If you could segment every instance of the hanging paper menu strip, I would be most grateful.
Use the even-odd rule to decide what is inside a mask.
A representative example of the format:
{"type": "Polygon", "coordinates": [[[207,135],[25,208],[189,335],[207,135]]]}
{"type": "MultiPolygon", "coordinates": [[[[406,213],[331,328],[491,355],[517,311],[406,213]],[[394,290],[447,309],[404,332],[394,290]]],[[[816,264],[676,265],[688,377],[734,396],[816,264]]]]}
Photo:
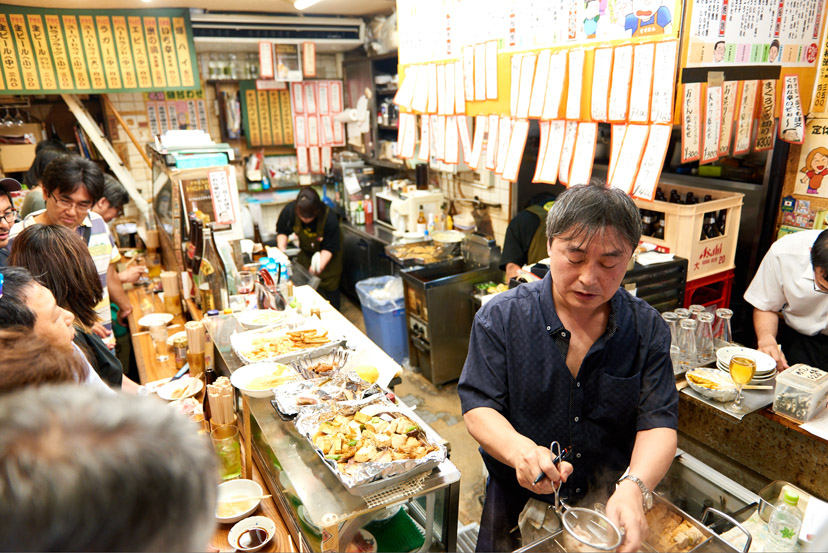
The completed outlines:
{"type": "Polygon", "coordinates": [[[722,108],[721,129],[719,141],[719,155],[724,156],[728,155],[730,151],[731,138],[735,116],[736,101],[738,88],[738,81],[727,81],[723,83],[722,92],[722,108]]]}
{"type": "Polygon", "coordinates": [[[464,115],[457,115],[457,123],[460,143],[463,153],[463,160],[468,164],[471,158],[472,148],[468,125],[468,118],[464,115]]]}
{"type": "Polygon", "coordinates": [[[510,113],[513,118],[517,113],[517,107],[520,88],[520,73],[523,54],[516,54],[510,57],[510,113]]]}
{"type": "Polygon", "coordinates": [[[512,124],[512,120],[506,116],[502,116],[499,121],[498,137],[495,172],[497,174],[502,174],[504,169],[508,153],[509,143],[511,138],[512,124]]]}
{"type": "Polygon", "coordinates": [[[218,224],[232,224],[236,222],[235,210],[234,210],[227,171],[223,169],[222,170],[212,171],[208,173],[213,206],[213,211],[215,215],[215,222],[218,224]]]}
{"type": "Polygon", "coordinates": [[[572,165],[570,175],[570,185],[588,184],[592,171],[595,149],[597,138],[598,124],[593,122],[581,122],[578,126],[572,165]]]}
{"type": "Polygon", "coordinates": [[[498,83],[497,60],[497,55],[498,45],[497,41],[493,40],[486,43],[485,47],[486,57],[485,79],[486,95],[486,99],[498,99],[498,83]]]}
{"type": "Polygon", "coordinates": [[[445,110],[447,115],[453,115],[455,112],[455,92],[456,88],[455,83],[455,76],[454,69],[455,65],[453,63],[445,64],[445,110]]]}
{"type": "Polygon", "coordinates": [[[759,81],[754,80],[750,81],[745,81],[741,83],[741,93],[737,95],[739,99],[739,103],[737,108],[736,131],[736,136],[734,139],[734,154],[740,154],[747,153],[750,148],[750,141],[752,134],[754,118],[757,91],[759,81]]]}
{"type": "Polygon", "coordinates": [[[419,66],[410,66],[406,69],[404,78],[397,91],[393,99],[394,104],[409,110],[412,109],[412,104],[414,96],[414,89],[419,70],[419,66]]]}
{"type": "Polygon", "coordinates": [[[471,101],[476,100],[475,79],[475,47],[470,45],[468,46],[464,46],[463,51],[462,65],[463,69],[463,79],[465,95],[465,98],[471,101]]]}
{"type": "Polygon", "coordinates": [[[649,131],[647,142],[633,187],[632,196],[649,201],[653,200],[669,143],[672,129],[670,125],[651,125],[649,131]]]}
{"type": "Polygon", "coordinates": [[[413,110],[420,113],[428,113],[429,82],[427,66],[415,66],[414,79],[415,77],[414,88],[414,93],[411,105],[413,110]]]}
{"type": "Polygon", "coordinates": [[[634,46],[632,79],[630,91],[629,110],[629,115],[628,119],[630,123],[647,123],[649,119],[649,114],[651,98],[651,88],[653,73],[654,55],[655,45],[651,43],[642,43],[634,46]]]}
{"type": "Polygon", "coordinates": [[[537,56],[533,54],[527,54],[522,57],[520,69],[520,78],[516,112],[519,119],[525,119],[529,117],[530,100],[531,101],[536,60],[537,56]]]}
{"type": "Polygon", "coordinates": [[[445,163],[455,165],[459,162],[459,140],[457,124],[455,116],[447,116],[446,121],[445,146],[444,148],[445,156],[445,163]]]}
{"type": "Polygon", "coordinates": [[[630,80],[632,71],[633,53],[633,47],[628,45],[615,48],[613,61],[612,78],[609,101],[608,116],[610,122],[624,122],[627,120],[630,80]]]}
{"type": "Polygon", "coordinates": [[[502,178],[510,182],[516,182],[529,130],[529,120],[517,120],[512,130],[511,136],[507,150],[506,161],[503,170],[502,178]]]}
{"type": "Polygon", "coordinates": [[[426,111],[430,114],[434,114],[438,112],[438,72],[436,64],[429,64],[427,67],[427,106],[426,111]]]}
{"type": "Polygon", "coordinates": [[[562,152],[565,136],[565,130],[566,122],[562,120],[549,121],[549,131],[545,151],[543,157],[543,165],[540,172],[538,181],[554,185],[557,181],[560,167],[562,152]]]}
{"type": "Polygon", "coordinates": [[[721,132],[722,106],[722,87],[708,85],[706,89],[705,99],[704,122],[704,128],[702,134],[702,149],[701,153],[700,164],[709,163],[718,159],[719,155],[719,143],[721,132]]]}
{"type": "Polygon", "coordinates": [[[441,161],[445,160],[445,151],[446,119],[444,116],[431,116],[432,132],[432,139],[431,143],[432,151],[432,155],[437,159],[441,161]]]}
{"type": "Polygon", "coordinates": [[[801,144],[804,140],[804,120],[800,96],[798,75],[786,75],[783,77],[782,106],[779,129],[779,138],[785,142],[801,144]]]}
{"type": "Polygon", "coordinates": [[[309,174],[308,153],[308,149],[305,147],[297,147],[297,172],[300,174],[309,174]]]}
{"type": "Polygon", "coordinates": [[[299,114],[304,113],[304,97],[303,86],[301,82],[295,82],[291,84],[291,94],[293,105],[293,109],[294,113],[299,114]]]}
{"type": "Polygon", "coordinates": [[[594,56],[591,99],[591,117],[594,121],[607,122],[608,118],[607,108],[608,108],[609,87],[612,68],[613,52],[613,48],[600,48],[595,50],[594,56]]]}
{"type": "Polygon", "coordinates": [[[437,74],[437,113],[440,115],[445,115],[449,112],[447,111],[446,90],[446,76],[445,65],[440,64],[436,66],[437,74]]]}
{"type": "Polygon", "coordinates": [[[566,51],[559,51],[551,55],[547,82],[546,87],[546,93],[544,105],[542,113],[542,119],[551,120],[555,120],[559,118],[560,114],[560,106],[562,97],[564,80],[562,77],[565,73],[567,66],[567,55],[566,51]]]}
{"type": "Polygon", "coordinates": [[[416,144],[416,132],[417,126],[416,115],[409,113],[401,113],[399,117],[405,121],[405,125],[403,142],[400,145],[400,150],[399,157],[406,159],[413,158],[416,144]]]}
{"type": "Polygon", "coordinates": [[[657,43],[655,47],[653,70],[652,98],[650,110],[650,122],[672,124],[673,118],[673,98],[675,87],[675,77],[677,58],[677,41],[671,40],[657,43]]]}
{"type": "Polygon", "coordinates": [[[463,67],[461,61],[456,61],[454,68],[455,90],[455,112],[458,114],[462,114],[466,113],[466,109],[465,98],[466,98],[464,85],[463,72],[463,67]]]}
{"type": "Polygon", "coordinates": [[[684,163],[700,159],[701,121],[701,83],[684,83],[684,94],[682,104],[682,145],[681,162],[684,163]]]}
{"type": "Polygon", "coordinates": [[[475,123],[474,136],[471,153],[468,163],[469,167],[476,170],[479,168],[483,148],[484,138],[487,128],[488,117],[484,115],[479,115],[475,117],[475,123]]]}
{"type": "Polygon", "coordinates": [[[566,119],[571,120],[580,120],[582,88],[583,84],[583,71],[585,51],[581,49],[569,51],[568,70],[568,85],[566,111],[566,119]]]}
{"type": "Polygon", "coordinates": [[[773,148],[775,118],[776,80],[760,80],[759,101],[759,119],[754,146],[754,151],[764,151],[773,148]]]}
{"type": "Polygon", "coordinates": [[[494,170],[496,165],[496,156],[498,144],[499,118],[497,115],[488,115],[488,125],[487,123],[488,132],[486,142],[486,157],[485,168],[489,170],[494,170]]]}
{"type": "Polygon", "coordinates": [[[569,185],[569,179],[574,149],[577,136],[578,121],[566,121],[563,145],[560,158],[560,162],[558,174],[558,179],[561,184],[569,185]]]}
{"type": "Polygon", "coordinates": [[[486,74],[486,44],[476,44],[474,47],[474,94],[473,98],[478,101],[486,100],[486,85],[487,81],[486,74]]]}
{"type": "Polygon", "coordinates": [[[429,116],[424,115],[420,117],[420,146],[418,153],[417,160],[423,162],[428,162],[429,160],[430,143],[431,139],[430,126],[429,122],[430,120],[429,116]]]}
{"type": "Polygon", "coordinates": [[[539,182],[541,170],[543,166],[546,150],[549,133],[549,121],[539,121],[540,138],[537,159],[535,171],[533,175],[532,182],[539,182]]]}
{"type": "Polygon", "coordinates": [[[540,118],[543,112],[544,102],[546,94],[546,89],[549,73],[549,67],[551,56],[551,50],[543,50],[538,54],[529,107],[528,116],[532,118],[540,118]]]}
{"type": "Polygon", "coordinates": [[[618,159],[626,130],[628,125],[624,124],[613,124],[611,127],[611,144],[608,168],[608,176],[607,181],[608,185],[611,185],[615,168],[618,162],[618,159]]]}
{"type": "Polygon", "coordinates": [[[619,154],[619,160],[616,165],[613,174],[611,187],[620,189],[629,194],[630,193],[638,171],[643,149],[646,143],[649,130],[649,126],[645,125],[628,125],[619,154]]]}

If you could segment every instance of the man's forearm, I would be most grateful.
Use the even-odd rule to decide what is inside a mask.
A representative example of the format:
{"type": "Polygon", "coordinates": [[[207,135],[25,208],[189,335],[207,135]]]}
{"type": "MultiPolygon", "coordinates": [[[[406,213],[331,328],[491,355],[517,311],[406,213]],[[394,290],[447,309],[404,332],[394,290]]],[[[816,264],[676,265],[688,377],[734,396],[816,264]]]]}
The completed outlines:
{"type": "Polygon", "coordinates": [[[320,250],[319,274],[323,272],[332,258],[333,254],[328,250],[320,250]]]}
{"type": "Polygon", "coordinates": [[[776,312],[755,309],[753,316],[754,326],[757,338],[757,342],[759,346],[768,345],[775,345],[778,329],[779,318],[776,312]]]}
{"type": "Polygon", "coordinates": [[[507,283],[512,278],[517,276],[521,268],[520,266],[514,263],[508,262],[505,266],[505,274],[507,283]]]}
{"type": "Polygon", "coordinates": [[[277,248],[284,252],[286,250],[288,241],[288,236],[284,234],[277,234],[276,241],[277,239],[277,248]]]}
{"type": "Polygon", "coordinates": [[[514,468],[516,464],[516,454],[536,444],[530,439],[517,432],[508,420],[492,408],[480,407],[468,411],[464,416],[464,421],[470,434],[482,446],[485,451],[501,462],[514,468]]]}
{"type": "Polygon", "coordinates": [[[667,428],[656,428],[637,432],[630,464],[630,473],[641,479],[649,489],[653,490],[667,472],[675,456],[677,445],[677,431],[667,428]]]}

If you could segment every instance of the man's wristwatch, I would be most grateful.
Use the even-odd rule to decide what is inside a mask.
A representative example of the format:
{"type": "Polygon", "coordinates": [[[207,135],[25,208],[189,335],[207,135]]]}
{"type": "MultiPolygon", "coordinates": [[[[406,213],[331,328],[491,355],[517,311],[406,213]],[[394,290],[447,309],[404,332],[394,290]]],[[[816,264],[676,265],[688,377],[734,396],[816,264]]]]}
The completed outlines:
{"type": "Polygon", "coordinates": [[[653,497],[652,493],[643,482],[640,478],[632,474],[627,473],[618,480],[616,484],[616,488],[623,480],[630,480],[638,486],[642,494],[643,500],[643,509],[646,514],[653,506],[653,497]]]}

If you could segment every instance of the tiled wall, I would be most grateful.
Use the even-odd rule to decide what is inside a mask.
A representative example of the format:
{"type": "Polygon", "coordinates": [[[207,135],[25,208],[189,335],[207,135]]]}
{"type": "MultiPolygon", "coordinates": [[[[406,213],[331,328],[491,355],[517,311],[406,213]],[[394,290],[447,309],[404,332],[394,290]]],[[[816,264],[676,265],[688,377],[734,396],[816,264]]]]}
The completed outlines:
{"type": "MultiPolygon", "coordinates": [[[[511,217],[510,192],[512,184],[489,171],[484,170],[479,172],[443,173],[438,173],[437,176],[441,189],[446,196],[453,199],[462,198],[472,199],[476,196],[483,202],[490,204],[500,204],[496,207],[489,207],[488,211],[492,224],[495,239],[498,245],[502,245],[508,223],[511,217]]],[[[454,201],[455,209],[459,212],[472,212],[472,204],[468,202],[454,201]]]]}
{"type": "MultiPolygon", "coordinates": [[[[136,147],[132,142],[124,129],[120,125],[112,114],[107,113],[108,123],[110,131],[110,141],[132,174],[138,189],[148,200],[151,196],[151,170],[144,160],[136,147]]],[[[149,130],[145,106],[142,93],[119,93],[108,96],[113,105],[127,124],[139,143],[143,145],[152,141],[152,137],[149,130]]]]}

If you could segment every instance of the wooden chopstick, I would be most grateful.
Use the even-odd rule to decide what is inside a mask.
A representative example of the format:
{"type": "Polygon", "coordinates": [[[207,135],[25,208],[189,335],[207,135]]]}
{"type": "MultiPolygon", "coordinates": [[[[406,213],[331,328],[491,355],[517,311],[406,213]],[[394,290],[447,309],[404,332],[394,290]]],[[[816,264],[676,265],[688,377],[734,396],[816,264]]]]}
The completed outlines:
{"type": "Polygon", "coordinates": [[[221,503],[232,502],[238,502],[258,500],[262,500],[267,499],[273,497],[270,495],[261,495],[263,496],[244,497],[238,498],[234,498],[218,499],[217,501],[221,503]]]}

